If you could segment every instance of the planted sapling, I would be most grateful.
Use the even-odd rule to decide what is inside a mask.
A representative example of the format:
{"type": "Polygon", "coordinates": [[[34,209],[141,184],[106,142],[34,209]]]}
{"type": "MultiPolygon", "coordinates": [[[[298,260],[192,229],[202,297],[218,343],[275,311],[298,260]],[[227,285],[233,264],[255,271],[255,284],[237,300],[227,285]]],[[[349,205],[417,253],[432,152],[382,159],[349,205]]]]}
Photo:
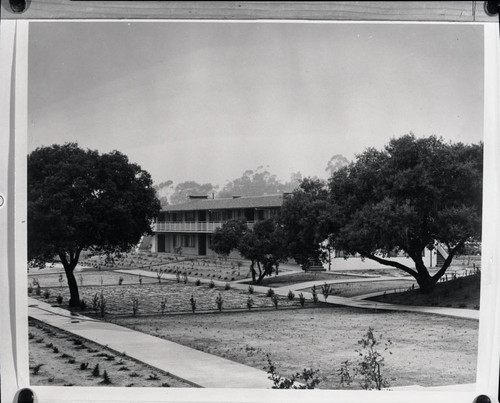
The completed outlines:
{"type": "Polygon", "coordinates": [[[221,293],[219,292],[217,297],[216,298],[215,302],[216,302],[217,307],[220,313],[222,311],[223,301],[223,299],[221,293]]]}
{"type": "Polygon", "coordinates": [[[306,299],[303,294],[304,293],[300,293],[299,296],[299,301],[301,306],[304,307],[306,299]]]}
{"type": "Polygon", "coordinates": [[[316,286],[314,285],[313,284],[312,291],[312,296],[314,304],[316,304],[318,302],[318,298],[316,286]]]}
{"type": "Polygon", "coordinates": [[[278,297],[275,293],[271,298],[274,305],[275,309],[278,309],[279,298],[278,297]]]}
{"type": "Polygon", "coordinates": [[[132,301],[132,306],[133,316],[136,316],[137,313],[139,308],[139,299],[137,298],[133,298],[132,301]]]}
{"type": "Polygon", "coordinates": [[[247,307],[249,311],[251,310],[254,304],[254,301],[252,297],[248,296],[246,303],[247,307]]]}
{"type": "Polygon", "coordinates": [[[196,300],[193,295],[192,293],[190,300],[191,309],[193,313],[195,313],[196,307],[196,300]]]}

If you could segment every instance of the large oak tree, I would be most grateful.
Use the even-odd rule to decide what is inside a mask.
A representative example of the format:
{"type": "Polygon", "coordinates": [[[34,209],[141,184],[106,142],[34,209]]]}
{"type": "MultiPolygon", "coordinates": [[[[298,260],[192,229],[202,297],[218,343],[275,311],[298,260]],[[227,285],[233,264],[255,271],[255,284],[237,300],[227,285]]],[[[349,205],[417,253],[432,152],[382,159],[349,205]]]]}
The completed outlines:
{"type": "Polygon", "coordinates": [[[74,272],[82,249],[105,253],[124,252],[137,244],[144,233],[151,233],[151,221],[160,211],[160,204],[156,196],[150,175],[138,165],[129,162],[127,157],[118,151],[100,155],[97,151],[83,150],[74,143],[37,148],[28,157],[28,259],[40,265],[59,257],[67,277],[70,294],[69,306],[78,306],[80,301],[77,283],[75,279],[74,272]]]}
{"type": "Polygon", "coordinates": [[[341,227],[334,235],[336,249],[343,250],[351,255],[356,253],[385,265],[396,267],[413,276],[417,281],[422,293],[431,293],[436,283],[444,274],[450,265],[454,256],[461,250],[467,241],[480,239],[482,207],[482,174],[483,144],[449,143],[435,136],[420,138],[409,134],[393,140],[381,151],[370,148],[357,157],[356,161],[334,173],[329,182],[331,203],[336,207],[334,221],[341,227]],[[434,275],[430,274],[422,257],[425,248],[436,242],[445,245],[448,251],[448,257],[434,275]],[[387,254],[401,250],[413,260],[415,266],[411,267],[386,258],[387,254]]]}

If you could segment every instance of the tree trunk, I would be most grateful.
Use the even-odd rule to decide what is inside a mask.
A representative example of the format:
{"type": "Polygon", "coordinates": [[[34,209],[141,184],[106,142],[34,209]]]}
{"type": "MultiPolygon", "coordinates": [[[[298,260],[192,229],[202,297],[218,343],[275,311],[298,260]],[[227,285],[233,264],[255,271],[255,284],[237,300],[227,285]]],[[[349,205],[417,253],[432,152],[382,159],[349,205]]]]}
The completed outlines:
{"type": "Polygon", "coordinates": [[[80,300],[78,287],[77,282],[74,275],[74,269],[72,270],[65,270],[69,288],[70,294],[69,306],[72,307],[79,307],[80,305],[80,300]]]}
{"type": "Polygon", "coordinates": [[[252,284],[256,284],[256,274],[254,266],[254,261],[252,261],[250,267],[251,272],[252,276],[252,284]]]}
{"type": "Polygon", "coordinates": [[[432,277],[427,273],[418,273],[414,276],[419,286],[420,292],[422,294],[431,294],[434,290],[437,280],[432,277]]]}
{"type": "Polygon", "coordinates": [[[59,256],[64,268],[68,283],[70,294],[69,307],[80,307],[80,300],[78,287],[76,279],[74,275],[74,270],[78,262],[79,257],[81,249],[79,250],[69,252],[69,262],[67,256],[65,252],[60,252],[59,256]]]}

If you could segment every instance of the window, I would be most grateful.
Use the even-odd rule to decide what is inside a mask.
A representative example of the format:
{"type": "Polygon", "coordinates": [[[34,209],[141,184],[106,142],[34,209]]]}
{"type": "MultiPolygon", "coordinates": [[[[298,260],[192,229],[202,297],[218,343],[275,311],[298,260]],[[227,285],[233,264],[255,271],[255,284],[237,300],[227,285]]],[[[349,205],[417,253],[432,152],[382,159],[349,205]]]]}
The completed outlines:
{"type": "Polygon", "coordinates": [[[265,210],[256,210],[257,221],[258,220],[264,220],[265,218],[265,210]]]}
{"type": "Polygon", "coordinates": [[[195,212],[193,211],[187,211],[185,214],[185,221],[189,222],[193,222],[196,221],[195,214],[195,212]]]}
{"type": "Polygon", "coordinates": [[[191,248],[195,247],[195,237],[192,235],[185,235],[183,236],[182,237],[182,246],[191,248]]]}

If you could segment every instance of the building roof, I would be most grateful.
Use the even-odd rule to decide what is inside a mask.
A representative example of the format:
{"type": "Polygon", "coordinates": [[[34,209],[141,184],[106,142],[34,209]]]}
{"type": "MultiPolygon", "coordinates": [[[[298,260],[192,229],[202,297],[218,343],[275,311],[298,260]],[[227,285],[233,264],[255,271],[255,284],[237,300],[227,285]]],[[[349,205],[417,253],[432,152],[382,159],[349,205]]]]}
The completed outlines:
{"type": "Polygon", "coordinates": [[[191,211],[196,210],[209,210],[230,209],[253,208],[264,208],[281,207],[283,200],[283,194],[277,195],[253,196],[232,198],[216,199],[193,199],[185,203],[174,205],[169,205],[162,209],[162,212],[191,211]]]}

